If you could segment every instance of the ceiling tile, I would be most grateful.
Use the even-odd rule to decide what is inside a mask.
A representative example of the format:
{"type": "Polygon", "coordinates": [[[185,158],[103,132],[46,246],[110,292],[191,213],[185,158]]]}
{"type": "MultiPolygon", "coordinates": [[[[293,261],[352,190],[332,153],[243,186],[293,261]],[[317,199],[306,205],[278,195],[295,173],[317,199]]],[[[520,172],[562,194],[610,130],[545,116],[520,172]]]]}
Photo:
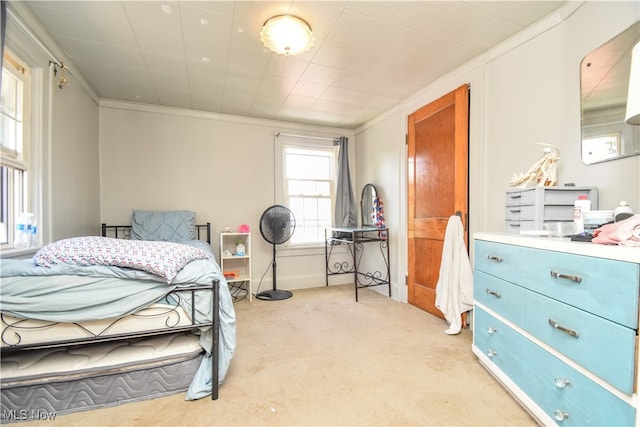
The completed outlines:
{"type": "Polygon", "coordinates": [[[515,23],[523,26],[527,26],[533,24],[538,21],[543,17],[551,13],[563,5],[564,1],[512,1],[513,6],[500,16],[510,20],[515,23]]]}
{"type": "Polygon", "coordinates": [[[180,11],[182,26],[182,33],[186,36],[196,37],[205,40],[215,41],[220,44],[227,44],[231,36],[233,20],[233,16],[231,15],[217,13],[196,7],[181,4],[180,11]]]}
{"type": "Polygon", "coordinates": [[[150,79],[149,71],[145,68],[136,68],[118,65],[106,65],[105,69],[113,76],[113,80],[121,85],[128,84],[133,84],[141,86],[147,85],[152,86],[154,85],[150,79]]]}
{"type": "Polygon", "coordinates": [[[352,1],[345,6],[348,10],[365,16],[383,21],[388,21],[403,5],[404,1],[352,1]]]}
{"type": "Polygon", "coordinates": [[[276,1],[212,1],[184,0],[106,1],[74,0],[70,1],[28,1],[24,3],[69,57],[69,71],[72,76],[82,75],[101,97],[222,113],[237,114],[351,128],[374,118],[452,70],[562,6],[564,1],[323,1],[290,0],[276,1]],[[315,39],[311,49],[295,57],[280,56],[268,51],[260,41],[259,33],[265,20],[272,16],[287,13],[298,16],[310,23],[315,39]],[[168,5],[170,14],[162,10],[168,5]]]}
{"type": "Polygon", "coordinates": [[[309,97],[298,95],[293,94],[288,96],[284,104],[284,107],[289,108],[303,108],[307,109],[315,102],[317,98],[313,97],[309,97]]]}
{"type": "MultiPolygon", "coordinates": [[[[91,2],[81,1],[67,1],[68,8],[72,13],[82,15],[86,17],[94,17],[102,20],[115,21],[128,24],[129,22],[127,14],[121,1],[95,1],[91,2]]],[[[50,1],[42,3],[62,3],[50,1]]]]}
{"type": "Polygon", "coordinates": [[[187,78],[165,73],[151,71],[150,74],[151,79],[153,82],[155,87],[158,92],[162,91],[166,93],[169,92],[182,93],[189,94],[189,83],[187,78]]]}
{"type": "Polygon", "coordinates": [[[432,26],[442,21],[449,22],[451,13],[457,8],[459,2],[453,1],[436,1],[414,2],[409,1],[404,3],[400,9],[393,15],[390,21],[395,24],[419,32],[426,32],[430,30],[432,26]]]}
{"type": "Polygon", "coordinates": [[[120,64],[138,67],[145,67],[144,59],[140,51],[134,48],[125,48],[86,41],[78,39],[61,38],[60,41],[74,63],[79,61],[80,59],[97,63],[108,64],[120,64]]]}
{"type": "Polygon", "coordinates": [[[303,61],[296,58],[291,58],[269,53],[269,63],[265,73],[265,75],[282,77],[290,79],[299,79],[303,74],[310,64],[306,61],[303,61]]]}
{"type": "Polygon", "coordinates": [[[122,1],[130,23],[134,27],[139,27],[147,29],[165,32],[181,33],[181,23],[178,2],[174,0],[165,0],[161,1],[122,1]],[[169,7],[172,13],[165,13],[162,7],[169,7]]]}
{"type": "Polygon", "coordinates": [[[272,76],[265,76],[262,81],[259,89],[258,96],[264,96],[268,95],[273,96],[282,96],[283,100],[292,90],[295,86],[298,80],[272,76]]]}
{"type": "Polygon", "coordinates": [[[342,14],[337,20],[331,31],[326,38],[328,40],[341,43],[348,43],[353,47],[357,49],[366,48],[371,39],[380,32],[385,22],[380,20],[368,17],[347,11],[342,14]]]}
{"type": "Polygon", "coordinates": [[[336,78],[340,74],[341,70],[337,68],[324,66],[319,64],[309,64],[304,71],[300,78],[302,81],[326,85],[330,85],[336,78]]]}
{"type": "Polygon", "coordinates": [[[143,56],[149,72],[158,72],[182,77],[186,79],[188,75],[186,63],[184,57],[177,57],[169,55],[147,52],[143,52],[143,56]]]}
{"type": "Polygon", "coordinates": [[[176,55],[179,54],[183,54],[184,48],[183,39],[180,33],[174,33],[141,27],[134,27],[134,33],[139,47],[141,51],[146,52],[158,53],[163,54],[168,53],[176,55]]]}
{"type": "Polygon", "coordinates": [[[239,73],[252,76],[259,80],[263,76],[269,63],[269,56],[259,52],[243,50],[244,49],[233,49],[229,51],[228,65],[228,73],[233,74],[239,73]]]}
{"type": "Polygon", "coordinates": [[[441,20],[431,25],[427,32],[431,35],[464,45],[472,36],[492,22],[494,16],[489,13],[465,4],[460,4],[447,16],[448,20],[441,20]]]}
{"type": "Polygon", "coordinates": [[[199,80],[210,82],[224,81],[227,73],[226,64],[213,62],[204,62],[200,60],[195,60],[193,61],[188,61],[187,66],[188,74],[190,79],[199,80]]]}
{"type": "Polygon", "coordinates": [[[299,81],[292,90],[291,93],[295,95],[308,97],[315,98],[319,97],[327,89],[327,85],[320,84],[309,82],[299,81]]]}

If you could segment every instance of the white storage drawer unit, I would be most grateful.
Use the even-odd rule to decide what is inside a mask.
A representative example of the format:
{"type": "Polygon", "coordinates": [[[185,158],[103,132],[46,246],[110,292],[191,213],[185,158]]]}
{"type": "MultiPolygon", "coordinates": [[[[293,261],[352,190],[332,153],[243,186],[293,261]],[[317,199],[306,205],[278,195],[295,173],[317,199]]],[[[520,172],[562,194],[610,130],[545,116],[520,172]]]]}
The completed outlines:
{"type": "Polygon", "coordinates": [[[640,286],[640,248],[599,245],[556,238],[536,238],[497,233],[476,233],[474,257],[474,336],[473,351],[481,362],[530,412],[542,425],[639,425],[637,386],[638,381],[637,362],[638,302],[640,286]]]}
{"type": "Polygon", "coordinates": [[[512,190],[506,191],[505,210],[505,231],[509,233],[520,233],[520,231],[543,230],[544,222],[554,222],[558,221],[573,222],[574,202],[581,196],[586,196],[591,202],[592,210],[597,210],[598,204],[598,193],[596,188],[564,187],[535,187],[533,188],[512,190]]]}

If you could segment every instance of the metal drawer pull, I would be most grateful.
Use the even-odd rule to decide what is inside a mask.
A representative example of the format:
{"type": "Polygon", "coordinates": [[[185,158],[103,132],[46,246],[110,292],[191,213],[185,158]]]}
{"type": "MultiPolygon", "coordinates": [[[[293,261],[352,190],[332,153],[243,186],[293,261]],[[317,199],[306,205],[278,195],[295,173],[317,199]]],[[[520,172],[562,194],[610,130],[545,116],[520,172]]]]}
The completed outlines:
{"type": "Polygon", "coordinates": [[[487,259],[488,259],[492,261],[501,262],[503,261],[503,258],[497,256],[489,255],[488,254],[487,259]]]}
{"type": "Polygon", "coordinates": [[[522,197],[522,195],[521,194],[517,194],[515,195],[511,195],[510,198],[513,199],[518,199],[522,197]]]}
{"type": "Polygon", "coordinates": [[[519,209],[510,209],[510,211],[508,212],[513,213],[519,213],[522,211],[519,209]]]}
{"type": "Polygon", "coordinates": [[[495,334],[493,333],[497,332],[497,328],[493,326],[490,326],[487,328],[487,332],[490,334],[495,334]]]}
{"type": "Polygon", "coordinates": [[[493,357],[497,355],[497,352],[495,350],[491,349],[490,348],[487,352],[487,356],[489,357],[493,357]]]}
{"type": "Polygon", "coordinates": [[[562,274],[552,270],[551,269],[550,273],[552,277],[557,278],[567,279],[581,284],[582,278],[579,276],[562,274]]]}
{"type": "Polygon", "coordinates": [[[501,296],[501,294],[499,292],[491,290],[492,289],[487,288],[486,291],[487,293],[496,297],[496,298],[500,298],[501,296]]]}
{"type": "Polygon", "coordinates": [[[571,384],[570,380],[569,380],[565,378],[555,378],[554,381],[556,387],[561,389],[571,384]]]}
{"type": "Polygon", "coordinates": [[[564,327],[560,325],[555,321],[551,319],[547,319],[550,326],[567,334],[576,338],[580,337],[579,336],[578,332],[574,330],[564,327]]]}
{"type": "Polygon", "coordinates": [[[553,411],[554,417],[557,421],[563,421],[567,418],[569,418],[569,414],[559,409],[557,409],[553,411]]]}

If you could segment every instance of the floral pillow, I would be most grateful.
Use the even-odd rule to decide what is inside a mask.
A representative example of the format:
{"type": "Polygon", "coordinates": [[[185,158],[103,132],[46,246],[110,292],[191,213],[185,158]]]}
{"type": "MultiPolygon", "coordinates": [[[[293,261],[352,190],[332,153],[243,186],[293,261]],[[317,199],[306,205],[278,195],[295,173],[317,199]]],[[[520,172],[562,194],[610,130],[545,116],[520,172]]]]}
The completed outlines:
{"type": "Polygon", "coordinates": [[[208,254],[202,250],[185,244],[170,242],[129,240],[92,236],[63,239],[41,248],[34,256],[33,260],[36,265],[50,267],[56,264],[67,264],[83,266],[98,265],[125,267],[145,271],[163,277],[170,284],[180,270],[191,261],[208,258],[208,254]]]}

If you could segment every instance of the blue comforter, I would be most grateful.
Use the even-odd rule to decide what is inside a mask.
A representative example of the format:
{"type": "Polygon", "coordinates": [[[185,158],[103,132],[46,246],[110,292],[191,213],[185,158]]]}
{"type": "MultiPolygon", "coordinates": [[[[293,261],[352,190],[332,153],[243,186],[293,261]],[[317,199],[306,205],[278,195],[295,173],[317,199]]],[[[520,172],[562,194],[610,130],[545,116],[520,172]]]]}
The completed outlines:
{"type": "MultiPolygon", "coordinates": [[[[231,296],[226,282],[208,244],[200,241],[187,242],[211,254],[211,258],[192,261],[179,271],[171,284],[167,284],[166,279],[147,272],[128,268],[101,266],[81,266],[66,264],[58,264],[51,267],[39,267],[31,260],[0,259],[0,310],[19,317],[58,322],[74,322],[119,317],[133,313],[165,297],[171,290],[193,284],[210,285],[214,279],[220,281],[220,319],[219,380],[224,380],[236,347],[235,313],[231,296]]],[[[211,368],[212,328],[202,330],[200,343],[207,353],[187,393],[187,401],[210,395],[212,375],[211,368]]],[[[210,320],[212,316],[212,305],[210,296],[201,292],[195,297],[196,318],[210,320]]],[[[181,298],[181,305],[190,313],[192,303],[189,298],[181,298]]]]}

